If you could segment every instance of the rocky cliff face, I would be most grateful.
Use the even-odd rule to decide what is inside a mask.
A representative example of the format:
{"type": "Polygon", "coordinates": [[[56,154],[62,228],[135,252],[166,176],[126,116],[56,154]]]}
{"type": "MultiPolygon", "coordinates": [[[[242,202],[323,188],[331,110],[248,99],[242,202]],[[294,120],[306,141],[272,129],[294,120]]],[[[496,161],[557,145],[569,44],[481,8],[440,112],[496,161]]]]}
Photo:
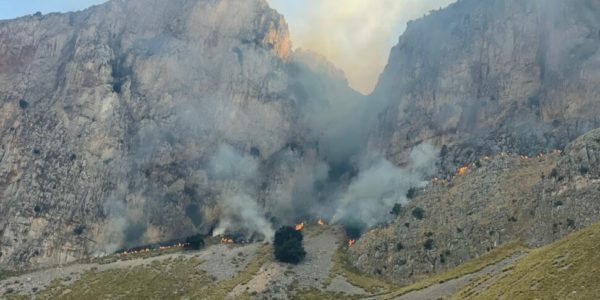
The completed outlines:
{"type": "Polygon", "coordinates": [[[404,208],[394,223],[388,226],[370,231],[362,237],[349,251],[357,267],[368,273],[406,284],[440,271],[450,269],[472,258],[477,257],[507,242],[521,241],[530,246],[537,247],[553,242],[573,231],[586,227],[599,221],[600,205],[598,192],[600,188],[598,149],[600,138],[600,130],[595,130],[580,137],[567,147],[566,151],[531,158],[505,154],[494,157],[487,157],[471,165],[464,174],[458,174],[448,181],[436,179],[427,187],[419,191],[418,195],[410,205],[404,208]],[[423,214],[416,214],[415,209],[421,209],[423,214]]]}
{"type": "MultiPolygon", "coordinates": [[[[237,154],[253,161],[266,162],[304,139],[299,106],[308,100],[298,79],[303,60],[293,58],[286,21],[262,0],[185,0],[169,1],[147,0],[114,0],[81,12],[27,17],[0,22],[0,265],[11,267],[64,262],[90,255],[113,251],[128,244],[145,243],[207,231],[216,225],[223,191],[241,189],[238,183],[210,176],[211,159],[224,143],[237,154]]],[[[341,76],[320,63],[301,68],[322,72],[321,82],[331,79],[340,89],[352,93],[341,76]]],[[[252,196],[263,204],[269,201],[267,185],[258,179],[252,182],[252,196]]]]}
{"type": "Polygon", "coordinates": [[[597,175],[592,170],[598,169],[595,147],[598,132],[594,131],[573,142],[560,157],[554,149],[564,149],[568,143],[589,130],[599,127],[600,97],[600,20],[600,5],[594,1],[579,0],[575,1],[482,1],[462,0],[411,24],[392,51],[389,62],[371,99],[383,102],[386,109],[379,119],[380,123],[371,140],[371,147],[384,149],[394,162],[403,163],[408,150],[426,141],[442,148],[440,162],[442,178],[434,180],[410,206],[406,207],[393,225],[368,232],[351,251],[355,265],[368,273],[381,275],[391,280],[407,283],[431,273],[450,268],[508,241],[523,240],[529,245],[538,246],[554,241],[572,230],[584,227],[598,220],[597,175]],[[425,217],[421,219],[412,214],[415,208],[423,208],[425,217]],[[465,165],[466,175],[456,175],[456,169],[465,165]]]}
{"type": "Polygon", "coordinates": [[[582,134],[599,126],[600,98],[599,82],[600,78],[600,5],[595,1],[492,0],[488,1],[462,0],[445,9],[433,12],[425,18],[409,23],[407,30],[392,50],[389,62],[372,97],[391,105],[380,118],[381,124],[373,143],[385,149],[389,156],[400,162],[404,160],[408,149],[423,142],[450,146],[447,159],[441,164],[451,172],[459,165],[489,154],[507,152],[530,155],[556,148],[564,148],[567,143],[582,134]]]}

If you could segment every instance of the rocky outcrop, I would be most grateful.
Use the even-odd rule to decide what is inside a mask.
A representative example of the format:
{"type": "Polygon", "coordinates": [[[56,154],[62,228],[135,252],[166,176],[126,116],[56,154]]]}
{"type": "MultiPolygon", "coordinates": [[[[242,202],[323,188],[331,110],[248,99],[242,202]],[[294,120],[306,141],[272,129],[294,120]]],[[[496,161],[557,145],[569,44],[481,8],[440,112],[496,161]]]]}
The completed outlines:
{"type": "Polygon", "coordinates": [[[429,274],[451,268],[509,241],[521,240],[532,246],[545,245],[576,229],[580,229],[597,221],[600,210],[598,195],[598,130],[590,132],[573,142],[580,135],[599,127],[600,71],[600,4],[593,1],[492,0],[488,1],[463,0],[411,23],[391,52],[389,62],[371,98],[385,108],[379,119],[379,128],[373,132],[370,142],[372,148],[385,150],[389,158],[399,164],[405,163],[409,149],[427,141],[442,149],[440,158],[441,178],[435,180],[403,211],[392,225],[373,230],[364,235],[350,251],[354,265],[363,271],[403,283],[410,283],[429,274]],[[424,217],[412,212],[418,208],[423,209],[424,217]]]}
{"type": "MultiPolygon", "coordinates": [[[[209,178],[210,159],[223,143],[241,154],[268,166],[267,162],[306,139],[302,125],[304,111],[298,108],[310,96],[303,92],[297,69],[305,64],[292,53],[287,26],[282,16],[269,8],[265,0],[182,0],[170,1],[148,0],[115,0],[77,13],[38,15],[0,22],[0,229],[0,266],[25,268],[30,264],[40,265],[60,263],[91,255],[109,252],[121,246],[159,241],[201,232],[208,233],[218,220],[220,195],[226,189],[236,189],[236,183],[209,178]]],[[[320,79],[324,86],[329,78],[341,89],[352,93],[342,76],[320,63],[305,68],[314,73],[324,72],[320,79]]],[[[269,209],[269,186],[258,178],[253,183],[259,191],[254,197],[269,209]]]]}
{"type": "Polygon", "coordinates": [[[541,246],[555,241],[573,231],[590,225],[600,220],[600,177],[597,172],[600,168],[600,162],[597,158],[600,130],[595,130],[584,135],[568,146],[566,151],[531,158],[504,154],[493,157],[485,157],[470,165],[464,174],[457,174],[449,181],[435,179],[428,187],[419,191],[419,195],[409,206],[405,207],[393,224],[367,232],[349,251],[356,266],[365,272],[403,283],[411,283],[433,273],[449,269],[510,241],[520,240],[533,247],[541,246]],[[422,218],[413,212],[417,207],[424,211],[422,218]]]}
{"type": "Polygon", "coordinates": [[[489,1],[461,0],[445,9],[433,12],[429,16],[409,23],[407,29],[391,52],[389,62],[372,96],[373,101],[382,101],[390,105],[380,120],[380,128],[375,133],[373,144],[386,150],[389,157],[398,162],[405,161],[408,150],[423,142],[449,146],[448,156],[442,165],[446,171],[453,171],[461,164],[469,162],[485,155],[507,152],[533,156],[543,151],[562,149],[572,140],[591,129],[600,127],[599,113],[600,47],[600,5],[595,1],[493,0],[489,1]]]}

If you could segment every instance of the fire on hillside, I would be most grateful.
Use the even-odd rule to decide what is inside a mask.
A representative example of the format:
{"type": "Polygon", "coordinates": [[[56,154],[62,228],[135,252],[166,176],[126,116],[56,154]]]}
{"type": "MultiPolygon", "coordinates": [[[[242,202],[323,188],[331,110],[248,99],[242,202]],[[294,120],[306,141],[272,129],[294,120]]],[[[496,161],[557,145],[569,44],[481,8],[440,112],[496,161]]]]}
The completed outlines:
{"type": "Polygon", "coordinates": [[[160,251],[172,249],[186,249],[190,247],[190,243],[185,242],[185,238],[184,240],[180,240],[163,242],[138,246],[126,249],[122,249],[116,252],[116,254],[124,256],[150,252],[156,251],[160,251]]]}

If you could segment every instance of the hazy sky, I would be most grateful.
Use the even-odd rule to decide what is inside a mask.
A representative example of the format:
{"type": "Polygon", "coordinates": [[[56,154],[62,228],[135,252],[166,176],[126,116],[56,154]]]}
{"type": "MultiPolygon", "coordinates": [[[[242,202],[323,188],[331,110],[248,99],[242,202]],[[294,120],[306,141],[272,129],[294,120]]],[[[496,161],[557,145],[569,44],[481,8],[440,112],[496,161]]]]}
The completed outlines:
{"type": "Polygon", "coordinates": [[[376,83],[387,61],[391,47],[396,44],[408,21],[421,17],[431,10],[447,6],[456,0],[276,0],[268,0],[272,6],[285,15],[290,27],[294,47],[306,48],[324,55],[337,66],[344,70],[352,86],[365,94],[370,92],[376,83]]]}
{"type": "MultiPolygon", "coordinates": [[[[404,30],[407,21],[420,17],[431,10],[446,6],[456,0],[266,0],[287,18],[295,47],[309,49],[324,55],[345,72],[352,86],[362,92],[367,93],[371,91],[387,61],[390,49],[397,41],[399,36],[404,30]]],[[[44,13],[59,11],[79,10],[94,4],[105,2],[105,0],[0,0],[0,19],[12,18],[40,11],[44,13]]]]}

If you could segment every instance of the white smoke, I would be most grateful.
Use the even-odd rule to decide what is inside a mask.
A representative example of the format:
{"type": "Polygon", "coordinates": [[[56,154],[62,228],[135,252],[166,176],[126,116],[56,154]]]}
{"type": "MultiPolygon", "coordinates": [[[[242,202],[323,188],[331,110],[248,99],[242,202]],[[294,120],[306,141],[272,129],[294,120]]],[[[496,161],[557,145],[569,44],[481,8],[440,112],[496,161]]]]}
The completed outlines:
{"type": "Polygon", "coordinates": [[[406,196],[410,188],[417,187],[422,187],[428,183],[422,179],[435,172],[435,160],[437,153],[431,145],[425,144],[414,149],[410,156],[410,164],[405,168],[399,168],[381,156],[374,158],[368,158],[364,161],[359,174],[350,184],[339,200],[333,222],[341,222],[358,223],[370,227],[390,219],[390,212],[395,204],[405,204],[409,201],[406,196]]]}
{"type": "Polygon", "coordinates": [[[274,231],[271,224],[265,219],[265,213],[254,197],[249,195],[256,194],[256,186],[253,182],[257,180],[260,176],[258,169],[259,163],[256,159],[250,156],[245,156],[241,154],[229,145],[223,144],[218,149],[216,153],[211,160],[210,165],[210,171],[211,178],[224,183],[224,190],[218,203],[221,212],[218,227],[213,231],[213,235],[217,236],[229,232],[254,234],[258,233],[267,240],[273,239],[274,231]]]}
{"type": "Polygon", "coordinates": [[[317,52],[329,58],[339,67],[346,71],[352,87],[366,94],[370,93],[377,82],[378,77],[384,68],[391,48],[397,41],[398,36],[405,30],[408,21],[424,16],[430,11],[444,7],[457,0],[373,0],[369,1],[361,0],[305,0],[301,1],[279,0],[269,0],[269,4],[282,13],[290,24],[291,36],[295,46],[317,52]]]}
{"type": "Polygon", "coordinates": [[[256,178],[258,169],[259,162],[252,157],[242,155],[229,145],[224,144],[219,146],[218,150],[211,160],[211,175],[214,179],[238,182],[242,182],[256,178]]]}
{"type": "Polygon", "coordinates": [[[233,194],[231,195],[225,195],[220,203],[221,213],[221,218],[217,227],[213,232],[214,236],[222,235],[228,232],[249,232],[250,234],[257,233],[261,234],[266,240],[271,240],[275,234],[271,224],[264,218],[264,213],[255,200],[251,197],[245,194],[233,194]]]}
{"type": "Polygon", "coordinates": [[[125,233],[129,223],[126,216],[127,209],[124,200],[125,199],[124,194],[114,191],[103,206],[104,212],[108,217],[105,225],[102,229],[101,235],[96,238],[98,247],[93,255],[97,256],[105,256],[114,253],[122,247],[125,239],[125,233]]]}

